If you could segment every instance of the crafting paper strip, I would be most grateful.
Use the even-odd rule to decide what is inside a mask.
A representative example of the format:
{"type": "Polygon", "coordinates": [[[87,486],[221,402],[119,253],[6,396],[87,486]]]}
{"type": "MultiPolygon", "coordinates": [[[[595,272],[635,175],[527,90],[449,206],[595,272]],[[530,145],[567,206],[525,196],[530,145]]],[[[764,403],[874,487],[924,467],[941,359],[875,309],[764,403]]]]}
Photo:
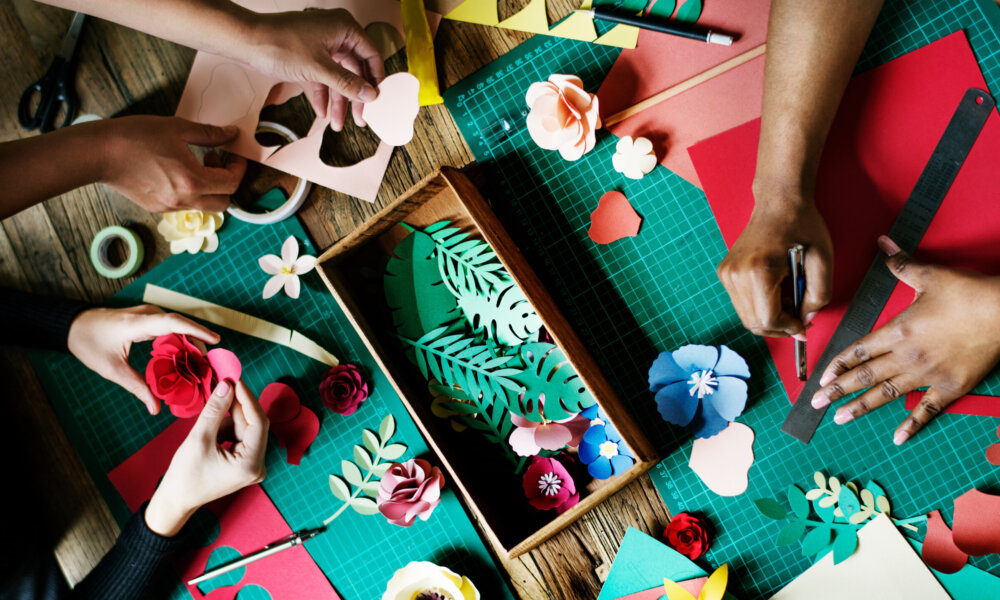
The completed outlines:
{"type": "MultiPolygon", "coordinates": [[[[958,32],[851,79],[825,148],[816,186],[816,204],[826,221],[836,250],[832,302],[816,316],[809,331],[809,373],[813,371],[823,348],[829,341],[877,251],[876,238],[888,232],[967,88],[987,88],[963,32],[958,32]]],[[[992,113],[919,246],[918,257],[929,262],[994,274],[1000,273],[1000,206],[988,192],[996,181],[996,156],[1000,155],[1000,115],[992,113]]],[[[689,149],[727,247],[732,245],[744,228],[754,204],[751,186],[756,161],[759,119],[733,129],[689,149]]],[[[792,339],[765,339],[790,400],[796,398],[805,383],[797,380],[792,339]]],[[[913,298],[913,290],[898,284],[875,326],[879,327],[908,306],[913,298]]]]}
{"type": "Polygon", "coordinates": [[[313,341],[298,332],[229,308],[151,284],[147,284],[143,297],[143,302],[155,305],[233,330],[251,336],[266,340],[289,348],[330,366],[336,366],[340,363],[337,358],[313,341]]]}

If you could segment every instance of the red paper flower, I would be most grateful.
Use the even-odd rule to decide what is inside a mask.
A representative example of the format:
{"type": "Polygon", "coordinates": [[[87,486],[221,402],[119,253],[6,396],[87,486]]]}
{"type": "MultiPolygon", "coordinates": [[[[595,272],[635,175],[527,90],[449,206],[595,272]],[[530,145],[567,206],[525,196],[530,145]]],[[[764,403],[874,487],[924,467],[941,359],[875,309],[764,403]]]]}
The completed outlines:
{"type": "Polygon", "coordinates": [[[208,361],[201,351],[183,335],[170,334],[156,338],[153,342],[152,357],[146,368],[145,375],[146,381],[154,395],[168,405],[172,414],[179,418],[188,418],[198,415],[212,391],[213,373],[208,361]]]}
{"type": "Polygon", "coordinates": [[[376,502],[380,513],[387,518],[390,523],[404,527],[410,527],[418,517],[423,521],[427,520],[440,501],[441,490],[444,484],[444,477],[439,468],[431,466],[428,461],[421,459],[412,459],[402,463],[394,463],[381,479],[376,502]]]}
{"type": "Polygon", "coordinates": [[[353,414],[364,400],[369,397],[369,388],[357,367],[350,364],[343,364],[331,368],[327,371],[319,385],[320,396],[324,405],[334,412],[345,416],[353,414]]]}
{"type": "Polygon", "coordinates": [[[675,515],[663,533],[667,544],[693,561],[701,556],[708,550],[710,543],[710,533],[711,525],[704,519],[686,512],[681,512],[675,515]]]}
{"type": "Polygon", "coordinates": [[[558,515],[575,506],[579,501],[579,494],[576,489],[575,483],[564,465],[558,459],[538,456],[532,456],[523,478],[523,486],[525,494],[530,504],[535,508],[541,510],[555,510],[558,515]]]}

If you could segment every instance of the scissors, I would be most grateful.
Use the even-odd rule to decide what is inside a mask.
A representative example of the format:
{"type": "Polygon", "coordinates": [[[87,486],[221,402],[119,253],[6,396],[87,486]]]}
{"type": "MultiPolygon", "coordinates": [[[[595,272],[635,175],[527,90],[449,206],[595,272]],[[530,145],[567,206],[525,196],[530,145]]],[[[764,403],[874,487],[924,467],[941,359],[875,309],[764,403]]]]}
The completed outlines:
{"type": "Polygon", "coordinates": [[[51,131],[60,109],[64,107],[62,123],[57,127],[66,127],[76,115],[77,101],[73,86],[75,64],[73,60],[77,44],[86,15],[77,12],[63,41],[60,51],[55,57],[49,69],[42,78],[30,86],[23,92],[18,107],[18,118],[21,126],[28,130],[38,129],[42,134],[51,131]],[[37,94],[38,101],[32,113],[33,101],[37,94]]]}

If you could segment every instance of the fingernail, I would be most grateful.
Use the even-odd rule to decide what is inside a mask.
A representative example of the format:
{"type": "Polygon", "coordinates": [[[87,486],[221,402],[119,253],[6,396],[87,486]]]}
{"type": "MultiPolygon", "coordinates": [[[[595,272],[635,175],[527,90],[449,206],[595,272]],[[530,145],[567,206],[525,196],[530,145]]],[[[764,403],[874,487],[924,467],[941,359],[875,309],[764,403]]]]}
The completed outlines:
{"type": "Polygon", "coordinates": [[[805,325],[809,325],[816,315],[817,314],[815,311],[807,314],[804,318],[803,322],[805,325]]]}
{"type": "Polygon", "coordinates": [[[807,342],[807,335],[804,333],[800,333],[792,336],[795,340],[803,342],[807,342]]]}
{"type": "Polygon", "coordinates": [[[227,396],[230,391],[231,387],[227,381],[224,380],[219,382],[214,391],[214,395],[222,397],[227,396]]]}
{"type": "Polygon", "coordinates": [[[894,435],[893,441],[895,445],[899,446],[908,440],[910,436],[907,432],[903,431],[897,431],[894,435]]]}
{"type": "Polygon", "coordinates": [[[853,420],[854,416],[848,409],[842,409],[836,413],[834,417],[834,422],[839,425],[842,425],[853,420]]]}
{"type": "Polygon", "coordinates": [[[900,252],[901,248],[890,238],[884,235],[878,238],[878,245],[887,256],[892,256],[900,252]]]}
{"type": "Polygon", "coordinates": [[[812,406],[817,409],[822,408],[830,404],[830,398],[824,393],[820,392],[815,394],[811,402],[812,406]]]}
{"type": "Polygon", "coordinates": [[[154,403],[151,402],[146,404],[147,408],[148,411],[150,415],[156,415],[157,413],[154,403]]]}
{"type": "Polygon", "coordinates": [[[377,92],[375,88],[369,84],[365,84],[361,90],[359,94],[359,99],[364,102],[374,101],[377,97],[377,92]]]}
{"type": "Polygon", "coordinates": [[[832,373],[825,373],[820,380],[820,387],[824,387],[833,381],[837,377],[832,373]]]}

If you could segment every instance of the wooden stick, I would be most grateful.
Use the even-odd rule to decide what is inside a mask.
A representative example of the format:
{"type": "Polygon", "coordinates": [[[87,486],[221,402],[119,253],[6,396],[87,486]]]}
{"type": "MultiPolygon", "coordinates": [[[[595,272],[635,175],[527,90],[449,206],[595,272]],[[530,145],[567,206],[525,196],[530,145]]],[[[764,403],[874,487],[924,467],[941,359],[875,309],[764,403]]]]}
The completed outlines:
{"type": "Polygon", "coordinates": [[[734,57],[712,68],[670,87],[615,114],[603,120],[604,127],[610,127],[638,113],[711,79],[764,54],[766,50],[766,43],[734,57]]]}

